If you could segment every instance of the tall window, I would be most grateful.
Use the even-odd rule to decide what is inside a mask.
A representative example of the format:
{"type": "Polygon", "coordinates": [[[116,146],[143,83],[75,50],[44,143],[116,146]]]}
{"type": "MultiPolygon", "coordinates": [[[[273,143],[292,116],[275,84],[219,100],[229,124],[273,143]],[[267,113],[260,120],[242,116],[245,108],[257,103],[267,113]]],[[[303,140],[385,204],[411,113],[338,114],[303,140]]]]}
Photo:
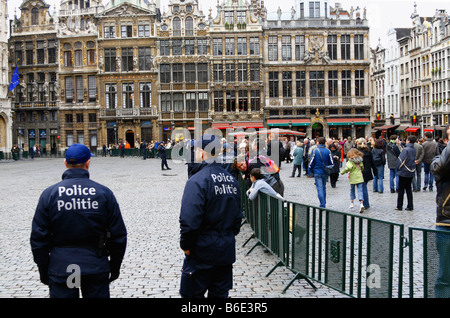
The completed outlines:
{"type": "MultiPolygon", "coordinates": [[[[72,102],[73,100],[74,87],[73,82],[73,78],[71,77],[66,77],[65,80],[65,101],[68,102],[72,102]]],[[[30,86],[29,84],[28,86],[30,86]]]]}
{"type": "Polygon", "coordinates": [[[344,60],[350,60],[350,35],[342,35],[341,38],[341,59],[344,60]]]}
{"type": "Polygon", "coordinates": [[[227,90],[226,93],[226,102],[227,112],[232,112],[236,111],[236,92],[232,90],[227,90]]]}
{"type": "Polygon", "coordinates": [[[337,97],[338,95],[338,72],[336,71],[329,71],[328,74],[328,93],[329,97],[337,97]]]}
{"type": "Polygon", "coordinates": [[[337,60],[337,35],[329,35],[327,39],[328,49],[328,55],[331,60],[337,60]]]}
{"type": "Polygon", "coordinates": [[[151,83],[149,82],[145,82],[147,83],[141,83],[139,84],[140,96],[140,107],[143,108],[151,108],[151,83]]]}
{"type": "Polygon", "coordinates": [[[247,112],[248,110],[248,91],[246,90],[239,90],[239,98],[238,103],[239,111],[242,112],[242,111],[247,112]]]}
{"type": "Polygon", "coordinates": [[[195,64],[193,63],[188,63],[186,64],[185,65],[185,79],[186,83],[195,83],[196,79],[196,73],[195,64]]]}
{"type": "Polygon", "coordinates": [[[296,74],[296,96],[299,97],[306,97],[306,72],[304,71],[297,71],[296,74]]]}
{"type": "MultiPolygon", "coordinates": [[[[72,59],[72,51],[64,51],[64,65],[65,67],[69,67],[73,66],[72,59]]],[[[29,64],[28,61],[28,55],[27,58],[27,64],[29,64]]],[[[28,54],[28,51],[27,52],[28,54]]]]}
{"type": "Polygon", "coordinates": [[[303,60],[304,59],[305,51],[305,37],[302,35],[297,35],[295,38],[295,57],[297,61],[303,60]]]}
{"type": "Polygon", "coordinates": [[[76,94],[77,102],[83,102],[84,98],[83,91],[83,80],[82,76],[76,76],[76,94]]]}
{"type": "Polygon", "coordinates": [[[115,72],[116,70],[116,49],[114,48],[108,48],[110,49],[105,49],[105,72],[115,72]]]}
{"type": "Polygon", "coordinates": [[[364,58],[364,36],[362,35],[355,35],[354,40],[354,49],[355,59],[358,60],[363,60],[364,58]]]}
{"type": "Polygon", "coordinates": [[[229,63],[231,64],[226,64],[226,70],[225,75],[226,73],[226,82],[235,82],[235,66],[234,62],[233,64],[229,63]]]}
{"type": "Polygon", "coordinates": [[[75,59],[75,66],[82,66],[83,64],[83,57],[82,50],[76,50],[74,51],[75,59]]]}
{"type": "Polygon", "coordinates": [[[117,84],[113,83],[106,83],[105,86],[106,108],[109,109],[115,109],[117,106],[117,84]]]}
{"type": "Polygon", "coordinates": [[[268,41],[268,57],[269,61],[277,61],[278,59],[278,37],[276,36],[269,36],[268,41]]]}
{"type": "Polygon", "coordinates": [[[209,102],[208,98],[209,94],[206,92],[199,92],[198,95],[198,110],[202,112],[208,111],[209,107],[209,102]]]}
{"type": "Polygon", "coordinates": [[[291,61],[292,59],[292,53],[291,40],[291,36],[289,35],[285,36],[282,36],[282,60],[285,61],[291,61]]]}
{"type": "Polygon", "coordinates": [[[235,45],[235,39],[233,38],[226,38],[225,41],[225,49],[226,55],[234,55],[235,45]]]}
{"type": "Polygon", "coordinates": [[[324,72],[322,71],[312,71],[308,74],[310,74],[310,96],[313,97],[324,97],[324,72]]]}
{"type": "Polygon", "coordinates": [[[194,34],[193,17],[187,17],[185,21],[185,34],[186,36],[190,36],[194,35],[194,34]]]}
{"type": "Polygon", "coordinates": [[[133,108],[134,92],[134,83],[123,83],[122,86],[123,106],[123,108],[133,108]]]}
{"type": "Polygon", "coordinates": [[[214,38],[213,41],[213,55],[218,56],[223,54],[223,42],[221,38],[214,38]]]}
{"type": "Polygon", "coordinates": [[[355,96],[363,97],[365,93],[364,86],[364,70],[356,70],[355,73],[355,96]]]}
{"type": "Polygon", "coordinates": [[[239,55],[246,55],[247,53],[247,39],[245,38],[238,38],[238,42],[237,53],[239,55]]]}
{"type": "Polygon", "coordinates": [[[260,64],[258,63],[251,63],[250,66],[250,81],[255,82],[259,82],[260,80],[260,64]]]}
{"type": "Polygon", "coordinates": [[[206,63],[198,63],[197,66],[197,70],[198,82],[201,83],[207,83],[208,81],[208,64],[206,63]]]}
{"type": "Polygon", "coordinates": [[[166,56],[170,55],[170,49],[169,40],[161,40],[160,43],[160,53],[162,56],[166,56]]]}
{"type": "Polygon", "coordinates": [[[171,110],[171,94],[169,93],[161,93],[161,111],[164,112],[170,112],[171,110]]]}
{"type": "Polygon", "coordinates": [[[259,38],[257,37],[251,37],[250,40],[250,54],[253,55],[258,55],[260,52],[259,42],[259,38]]]}
{"type": "Polygon", "coordinates": [[[96,76],[92,75],[88,76],[88,96],[89,102],[95,102],[96,100],[96,76]]]}
{"type": "Polygon", "coordinates": [[[241,82],[247,82],[247,63],[238,63],[238,81],[241,82]]]}
{"type": "Polygon", "coordinates": [[[223,69],[222,64],[214,64],[213,67],[213,76],[214,82],[218,83],[223,82],[223,69]]]}
{"type": "Polygon", "coordinates": [[[34,25],[38,25],[39,23],[39,10],[37,8],[33,8],[31,12],[31,24],[34,25]]]}
{"type": "Polygon", "coordinates": [[[181,22],[180,18],[176,17],[173,20],[173,36],[181,36],[181,22]]]}
{"type": "Polygon", "coordinates": [[[223,95],[223,91],[214,91],[214,108],[215,112],[221,112],[224,110],[223,95]]]}
{"type": "Polygon", "coordinates": [[[197,42],[197,54],[202,55],[206,55],[207,53],[207,40],[205,39],[198,39],[197,42]]]}
{"type": "Polygon", "coordinates": [[[182,93],[174,93],[173,96],[173,104],[174,112],[181,112],[184,110],[183,95],[182,93]]]}
{"type": "Polygon", "coordinates": [[[282,74],[282,83],[283,87],[282,89],[283,97],[288,97],[286,98],[292,97],[292,72],[288,71],[283,71],[282,74]]]}
{"type": "Polygon", "coordinates": [[[138,49],[139,59],[139,70],[151,70],[151,51],[150,47],[141,47],[138,49]]]}
{"type": "Polygon", "coordinates": [[[251,90],[251,102],[250,100],[251,106],[251,111],[259,111],[260,109],[260,90],[251,90]]]}
{"type": "Polygon", "coordinates": [[[310,18],[319,18],[320,16],[320,2],[309,2],[309,14],[310,18]]]}
{"type": "Polygon", "coordinates": [[[186,40],[185,41],[185,55],[194,55],[195,53],[195,40],[193,39],[188,39],[186,40]]]}
{"type": "Polygon", "coordinates": [[[185,97],[186,99],[186,111],[189,112],[195,112],[196,110],[196,93],[186,93],[185,97]]]}
{"type": "Polygon", "coordinates": [[[122,48],[122,71],[126,72],[128,71],[132,71],[133,69],[133,48],[122,48]]]}
{"type": "Polygon", "coordinates": [[[167,84],[171,82],[171,73],[170,64],[161,64],[160,67],[160,79],[161,83],[167,84]]]}
{"type": "Polygon", "coordinates": [[[182,55],[182,41],[180,40],[173,40],[172,54],[175,55],[182,55]]]}
{"type": "Polygon", "coordinates": [[[278,76],[278,72],[272,72],[274,71],[270,72],[269,73],[269,97],[272,98],[279,97],[279,93],[278,91],[279,85],[278,76]]]}
{"type": "Polygon", "coordinates": [[[350,97],[351,95],[351,71],[349,70],[346,70],[342,71],[342,96],[345,97],[350,97]]]}
{"type": "Polygon", "coordinates": [[[183,81],[183,64],[179,63],[174,63],[176,64],[173,64],[172,68],[173,82],[176,83],[182,83],[183,81]]]}

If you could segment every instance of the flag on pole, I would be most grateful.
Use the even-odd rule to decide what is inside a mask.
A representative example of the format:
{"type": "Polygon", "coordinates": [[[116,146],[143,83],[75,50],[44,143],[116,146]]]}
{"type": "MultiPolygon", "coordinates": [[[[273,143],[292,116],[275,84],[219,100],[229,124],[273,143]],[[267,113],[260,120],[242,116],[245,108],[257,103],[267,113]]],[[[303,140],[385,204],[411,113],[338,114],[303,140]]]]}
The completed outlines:
{"type": "Polygon", "coordinates": [[[10,86],[9,85],[9,90],[12,91],[13,91],[16,86],[19,85],[20,81],[19,77],[19,73],[18,66],[16,66],[16,68],[13,74],[10,86]]]}

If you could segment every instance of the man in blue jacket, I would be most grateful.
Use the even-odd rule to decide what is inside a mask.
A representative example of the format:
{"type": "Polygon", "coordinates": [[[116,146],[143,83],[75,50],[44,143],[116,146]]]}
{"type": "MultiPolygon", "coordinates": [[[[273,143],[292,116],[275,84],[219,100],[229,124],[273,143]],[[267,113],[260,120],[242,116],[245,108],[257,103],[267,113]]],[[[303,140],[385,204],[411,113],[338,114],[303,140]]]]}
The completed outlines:
{"type": "Polygon", "coordinates": [[[314,174],[315,183],[317,190],[319,200],[320,204],[320,207],[325,208],[326,206],[326,185],[328,176],[325,172],[324,166],[331,166],[334,164],[333,159],[331,153],[329,149],[325,147],[325,137],[318,137],[318,145],[316,149],[312,152],[308,170],[314,174]]]}
{"type": "Polygon", "coordinates": [[[414,148],[414,144],[417,138],[412,135],[407,137],[406,145],[401,152],[397,160],[396,165],[396,170],[398,171],[399,181],[398,183],[399,187],[397,199],[397,205],[396,210],[402,210],[404,195],[406,191],[407,199],[407,206],[405,210],[409,211],[413,211],[413,205],[412,182],[416,168],[415,157],[416,159],[416,149],[414,148]]]}
{"type": "Polygon", "coordinates": [[[62,174],[62,181],[48,188],[41,194],[32,223],[32,228],[30,240],[34,260],[38,267],[41,282],[49,286],[51,298],[78,298],[80,289],[84,298],[109,298],[109,283],[119,277],[120,268],[126,248],[127,234],[119,206],[113,193],[110,189],[89,179],[89,171],[91,152],[85,145],[73,144],[66,152],[65,164],[68,169],[62,174]]]}
{"type": "Polygon", "coordinates": [[[200,162],[198,171],[188,179],[184,191],[181,204],[180,220],[180,246],[185,254],[183,265],[180,288],[181,297],[192,298],[202,298],[208,290],[208,297],[226,298],[232,286],[232,264],[236,261],[235,236],[239,233],[242,214],[240,200],[240,188],[236,179],[221,166],[216,160],[221,148],[219,139],[213,135],[204,135],[196,144],[196,162],[200,162]]]}

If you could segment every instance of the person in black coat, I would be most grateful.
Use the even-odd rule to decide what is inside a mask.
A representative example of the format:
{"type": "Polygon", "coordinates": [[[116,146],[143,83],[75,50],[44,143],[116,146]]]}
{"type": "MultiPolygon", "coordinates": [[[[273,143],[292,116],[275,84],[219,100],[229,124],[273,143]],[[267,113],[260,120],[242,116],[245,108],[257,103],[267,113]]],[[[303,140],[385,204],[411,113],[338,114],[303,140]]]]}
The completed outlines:
{"type": "Polygon", "coordinates": [[[166,150],[165,143],[162,141],[159,146],[159,151],[161,159],[161,170],[165,170],[164,168],[165,166],[167,170],[172,170],[170,169],[167,163],[166,150]]]}
{"type": "Polygon", "coordinates": [[[340,162],[341,152],[339,148],[339,146],[334,143],[332,143],[329,148],[331,152],[331,154],[333,158],[333,162],[334,166],[333,167],[332,172],[330,175],[330,183],[332,188],[336,188],[336,183],[339,177],[340,167],[340,162]]]}
{"type": "Polygon", "coordinates": [[[367,185],[369,181],[373,180],[373,175],[377,173],[377,169],[375,165],[372,153],[369,148],[364,138],[357,139],[357,149],[363,153],[363,165],[364,167],[362,172],[364,180],[363,186],[364,204],[364,209],[370,208],[368,191],[367,189],[367,185]]]}

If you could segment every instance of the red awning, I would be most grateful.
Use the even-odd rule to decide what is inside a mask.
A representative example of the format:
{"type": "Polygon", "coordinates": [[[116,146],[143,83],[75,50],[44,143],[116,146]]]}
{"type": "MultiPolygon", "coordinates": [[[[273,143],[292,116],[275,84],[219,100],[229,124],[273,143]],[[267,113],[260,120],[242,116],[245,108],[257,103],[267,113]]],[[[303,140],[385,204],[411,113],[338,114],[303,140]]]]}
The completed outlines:
{"type": "MultiPolygon", "coordinates": [[[[246,129],[251,128],[262,128],[264,127],[262,122],[232,122],[232,124],[231,128],[242,128],[246,129]]],[[[225,122],[221,122],[223,123],[213,123],[212,126],[213,129],[225,129],[230,128],[230,127],[229,123],[225,122]]]]}
{"type": "Polygon", "coordinates": [[[373,129],[377,130],[381,130],[383,131],[398,127],[400,125],[389,125],[385,126],[375,127],[373,129]]]}
{"type": "Polygon", "coordinates": [[[425,127],[424,132],[434,132],[434,129],[432,128],[426,128],[425,127]]]}
{"type": "Polygon", "coordinates": [[[409,127],[404,131],[409,132],[416,132],[421,128],[419,127],[409,127]]]}
{"type": "Polygon", "coordinates": [[[274,119],[270,120],[270,118],[267,122],[269,127],[276,126],[285,126],[283,127],[289,126],[289,124],[290,122],[292,126],[309,126],[310,124],[310,119],[274,119]]]}

